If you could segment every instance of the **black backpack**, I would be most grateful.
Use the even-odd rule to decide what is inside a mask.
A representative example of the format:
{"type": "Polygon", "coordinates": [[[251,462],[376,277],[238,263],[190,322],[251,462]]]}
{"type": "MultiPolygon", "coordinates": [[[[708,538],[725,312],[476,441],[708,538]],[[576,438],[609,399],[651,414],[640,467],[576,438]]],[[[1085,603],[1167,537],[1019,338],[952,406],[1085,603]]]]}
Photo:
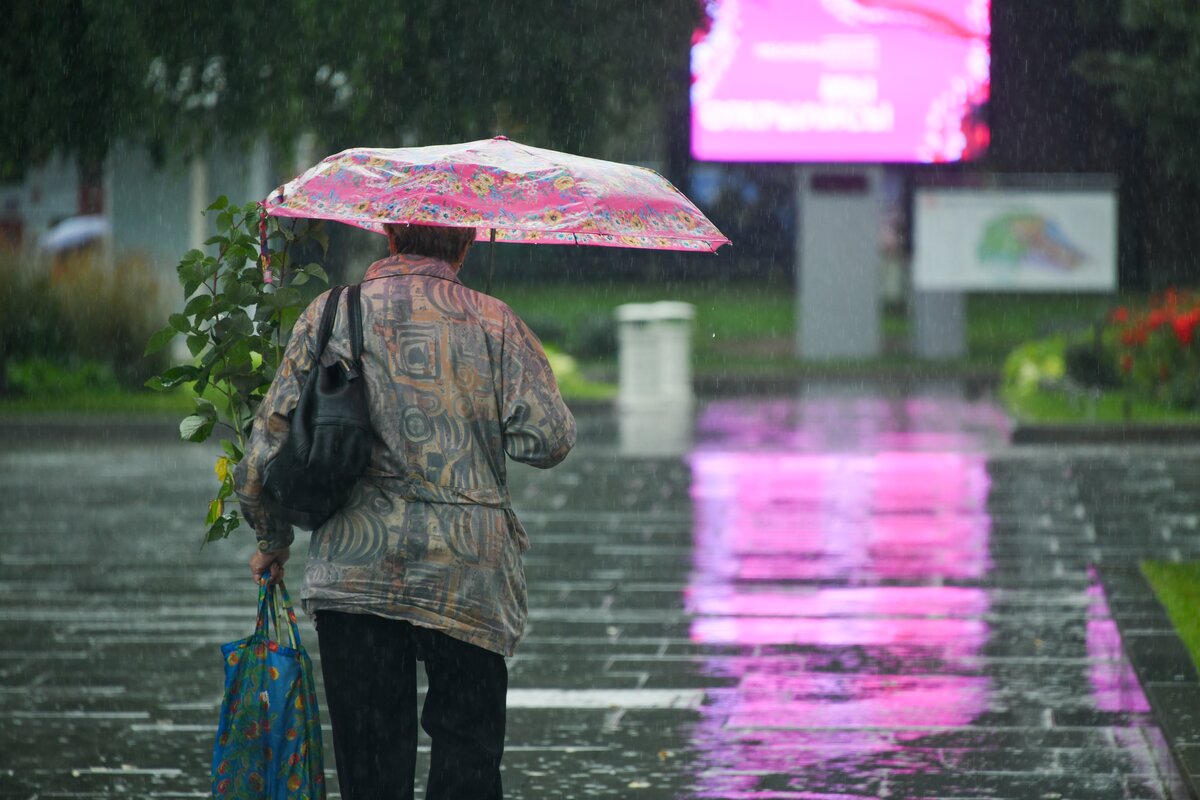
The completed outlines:
{"type": "Polygon", "coordinates": [[[330,292],[322,312],[314,366],[307,377],[296,407],[291,416],[290,430],[281,451],[267,463],[263,475],[261,500],[271,518],[311,530],[320,526],[345,504],[353,487],[368,465],[374,440],[362,368],[362,322],[359,301],[361,285],[352,285],[347,292],[352,361],[348,367],[339,362],[327,367],[321,366],[320,360],[336,319],[338,299],[344,287],[336,287],[330,292]]]}

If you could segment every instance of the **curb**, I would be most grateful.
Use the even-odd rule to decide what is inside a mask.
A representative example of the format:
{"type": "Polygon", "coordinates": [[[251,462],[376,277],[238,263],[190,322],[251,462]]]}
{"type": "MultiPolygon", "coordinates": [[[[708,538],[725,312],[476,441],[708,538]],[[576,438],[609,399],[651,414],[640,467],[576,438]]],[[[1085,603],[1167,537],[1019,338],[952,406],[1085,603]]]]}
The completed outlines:
{"type": "Polygon", "coordinates": [[[0,443],[26,443],[32,441],[71,440],[116,441],[142,438],[179,440],[178,426],[181,416],[176,414],[153,414],[141,415],[86,413],[64,413],[60,414],[29,414],[0,416],[0,443]]]}
{"type": "Polygon", "coordinates": [[[1047,424],[1025,425],[1018,424],[1012,432],[1010,441],[1012,445],[1081,444],[1179,444],[1200,442],[1200,425],[1186,424],[1129,424],[1107,425],[1081,423],[1051,425],[1047,424]]]}
{"type": "Polygon", "coordinates": [[[1165,609],[1158,600],[1154,590],[1137,567],[1101,566],[1095,568],[1105,593],[1111,615],[1119,631],[1123,649],[1129,659],[1162,733],[1188,796],[1194,800],[1200,797],[1200,679],[1189,652],[1176,634],[1165,609]]]}

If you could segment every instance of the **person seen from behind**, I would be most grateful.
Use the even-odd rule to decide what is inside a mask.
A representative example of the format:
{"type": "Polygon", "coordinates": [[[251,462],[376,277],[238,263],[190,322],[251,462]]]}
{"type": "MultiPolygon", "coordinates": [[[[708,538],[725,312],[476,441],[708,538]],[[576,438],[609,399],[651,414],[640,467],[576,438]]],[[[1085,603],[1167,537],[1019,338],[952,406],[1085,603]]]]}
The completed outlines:
{"type": "MultiPolygon", "coordinates": [[[[475,237],[475,229],[414,225],[387,225],[390,256],[371,265],[362,281],[363,365],[375,442],[369,466],[344,508],[312,533],[301,595],[304,609],[315,617],[339,783],[345,800],[413,797],[417,738],[416,662],[422,660],[429,686],[419,721],[433,742],[425,796],[430,800],[502,798],[500,767],[505,735],[507,676],[505,657],[512,656],[526,625],[527,599],[522,557],[530,542],[510,505],[505,457],[545,469],[562,462],[575,443],[576,429],[537,337],[503,302],[462,285],[457,274],[475,237]]],[[[289,418],[313,364],[316,338],[326,294],[313,301],[295,325],[282,364],[258,412],[235,485],[245,517],[255,529],[259,547],[249,562],[252,576],[281,580],[293,540],[292,529],[271,519],[260,502],[262,470],[286,440],[289,418]]],[[[345,292],[322,363],[351,360],[345,292]]]]}

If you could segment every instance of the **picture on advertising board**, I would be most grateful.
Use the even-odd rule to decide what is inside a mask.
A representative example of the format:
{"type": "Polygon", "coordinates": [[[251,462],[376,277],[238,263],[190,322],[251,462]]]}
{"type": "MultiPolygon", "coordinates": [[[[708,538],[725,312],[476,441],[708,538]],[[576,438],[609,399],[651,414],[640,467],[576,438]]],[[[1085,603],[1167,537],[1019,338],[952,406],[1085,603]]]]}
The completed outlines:
{"type": "Polygon", "coordinates": [[[1047,191],[1000,189],[919,189],[914,196],[913,280],[915,289],[926,291],[1114,291],[1117,285],[1117,202],[1114,190],[1047,191]]]}
{"type": "Polygon", "coordinates": [[[692,153],[699,161],[911,163],[951,162],[978,158],[986,151],[990,136],[985,117],[990,88],[990,0],[708,0],[706,26],[696,32],[692,52],[692,153]]]}

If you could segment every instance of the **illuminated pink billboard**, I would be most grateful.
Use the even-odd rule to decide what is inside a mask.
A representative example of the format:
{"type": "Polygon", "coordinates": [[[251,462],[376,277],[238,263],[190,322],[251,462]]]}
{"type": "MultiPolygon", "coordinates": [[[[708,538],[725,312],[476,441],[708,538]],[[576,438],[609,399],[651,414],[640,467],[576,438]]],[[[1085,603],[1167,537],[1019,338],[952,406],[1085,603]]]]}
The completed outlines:
{"type": "Polygon", "coordinates": [[[985,115],[990,86],[990,0],[708,0],[706,26],[695,34],[692,52],[692,153],[698,160],[773,162],[950,162],[981,157],[990,140],[985,115]]]}

